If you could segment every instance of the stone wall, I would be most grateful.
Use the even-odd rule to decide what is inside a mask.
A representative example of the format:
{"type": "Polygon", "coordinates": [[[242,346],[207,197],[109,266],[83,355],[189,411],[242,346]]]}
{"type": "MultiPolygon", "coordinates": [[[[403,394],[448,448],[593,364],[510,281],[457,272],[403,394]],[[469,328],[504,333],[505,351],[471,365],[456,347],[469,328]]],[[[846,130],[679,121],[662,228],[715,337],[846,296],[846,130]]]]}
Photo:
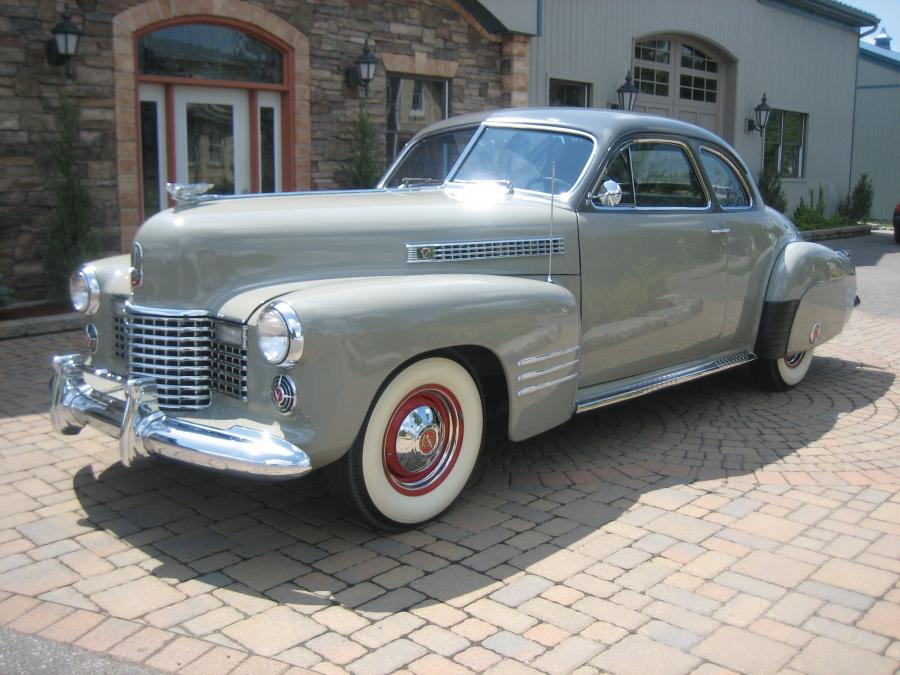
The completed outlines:
{"type": "MultiPolygon", "coordinates": [[[[60,95],[70,96],[80,104],[84,180],[97,206],[97,228],[103,253],[119,253],[123,238],[117,180],[115,104],[115,77],[132,77],[114,70],[112,26],[115,15],[140,3],[133,0],[77,0],[76,6],[83,19],[75,18],[84,31],[78,54],[68,66],[49,65],[45,56],[51,28],[62,19],[63,0],[7,0],[0,7],[0,184],[0,283],[13,288],[16,303],[46,298],[43,255],[46,229],[52,215],[52,169],[41,144],[47,129],[52,129],[60,95]]],[[[504,46],[502,37],[489,34],[452,0],[260,0],[251,2],[293,25],[309,39],[311,159],[307,183],[314,189],[340,187],[339,172],[349,152],[349,140],[361,90],[345,86],[344,71],[361,52],[366,38],[382,62],[364,104],[382,137],[385,130],[386,63],[402,74],[451,77],[451,113],[457,114],[519,103],[523,98],[502,88],[521,85],[521,77],[509,78],[509,57],[522,54],[522,44],[504,46]],[[507,60],[505,81],[500,67],[504,56],[507,60]]],[[[218,3],[206,2],[213,13],[218,3]]]]}

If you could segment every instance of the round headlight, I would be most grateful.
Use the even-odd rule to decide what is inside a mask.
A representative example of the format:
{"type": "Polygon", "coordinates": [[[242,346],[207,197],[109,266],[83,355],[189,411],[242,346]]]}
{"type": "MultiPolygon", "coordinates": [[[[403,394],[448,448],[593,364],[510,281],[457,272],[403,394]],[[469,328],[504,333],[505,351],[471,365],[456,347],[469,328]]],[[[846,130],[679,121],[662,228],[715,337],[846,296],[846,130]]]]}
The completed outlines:
{"type": "Polygon", "coordinates": [[[85,267],[72,274],[69,283],[70,298],[74,309],[79,312],[90,314],[95,313],[99,307],[100,297],[100,289],[98,281],[92,267],[85,267]]]}
{"type": "Polygon", "coordinates": [[[301,358],[304,345],[304,340],[299,319],[292,307],[283,301],[278,301],[269,306],[261,313],[257,326],[257,336],[258,346],[265,359],[272,364],[288,366],[293,365],[301,358]]]}

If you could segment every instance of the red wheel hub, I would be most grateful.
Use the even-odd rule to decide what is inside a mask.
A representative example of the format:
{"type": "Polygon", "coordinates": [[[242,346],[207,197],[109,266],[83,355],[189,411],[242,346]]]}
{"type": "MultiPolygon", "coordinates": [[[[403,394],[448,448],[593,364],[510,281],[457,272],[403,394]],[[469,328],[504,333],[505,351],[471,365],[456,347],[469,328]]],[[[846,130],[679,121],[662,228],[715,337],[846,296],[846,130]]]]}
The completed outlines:
{"type": "Polygon", "coordinates": [[[429,384],[413,390],[397,405],[389,420],[383,441],[383,465],[386,477],[396,491],[406,495],[416,496],[425,494],[433,490],[444,481],[451,471],[458,457],[463,437],[463,417],[460,404],[451,391],[439,385],[429,384]]]}

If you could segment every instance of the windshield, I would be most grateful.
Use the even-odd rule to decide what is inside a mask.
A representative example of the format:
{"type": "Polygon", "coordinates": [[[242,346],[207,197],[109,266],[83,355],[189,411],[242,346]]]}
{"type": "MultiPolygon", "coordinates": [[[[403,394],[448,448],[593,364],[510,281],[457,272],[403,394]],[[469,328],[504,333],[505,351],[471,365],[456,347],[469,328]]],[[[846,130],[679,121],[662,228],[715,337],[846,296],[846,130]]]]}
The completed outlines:
{"type": "Polygon", "coordinates": [[[472,127],[452,130],[422,139],[403,157],[402,161],[394,170],[385,187],[398,187],[406,182],[411,184],[433,182],[441,183],[444,179],[475,132],[477,127],[472,127]]]}
{"type": "Polygon", "coordinates": [[[563,132],[534,129],[487,127],[479,137],[452,180],[457,181],[508,181],[512,187],[550,193],[554,161],[556,165],[555,194],[567,193],[576,183],[591,155],[594,143],[586,137],[563,132]]]}

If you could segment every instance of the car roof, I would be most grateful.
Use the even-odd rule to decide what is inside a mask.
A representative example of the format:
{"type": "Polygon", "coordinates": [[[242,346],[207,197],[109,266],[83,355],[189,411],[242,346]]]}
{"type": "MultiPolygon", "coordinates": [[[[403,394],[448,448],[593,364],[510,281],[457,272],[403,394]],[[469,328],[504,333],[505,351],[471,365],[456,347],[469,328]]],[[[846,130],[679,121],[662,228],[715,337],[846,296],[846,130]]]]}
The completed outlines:
{"type": "Polygon", "coordinates": [[[450,129],[478,125],[482,123],[515,124],[533,124],[565,127],[586,132],[596,137],[603,147],[608,147],[615,139],[631,133],[672,134],[693,137],[730,148],[728,144],[719,137],[703,128],[682,121],[650,114],[603,109],[555,107],[538,108],[513,108],[465,114],[436,122],[423,129],[417,136],[423,136],[450,129]]]}

